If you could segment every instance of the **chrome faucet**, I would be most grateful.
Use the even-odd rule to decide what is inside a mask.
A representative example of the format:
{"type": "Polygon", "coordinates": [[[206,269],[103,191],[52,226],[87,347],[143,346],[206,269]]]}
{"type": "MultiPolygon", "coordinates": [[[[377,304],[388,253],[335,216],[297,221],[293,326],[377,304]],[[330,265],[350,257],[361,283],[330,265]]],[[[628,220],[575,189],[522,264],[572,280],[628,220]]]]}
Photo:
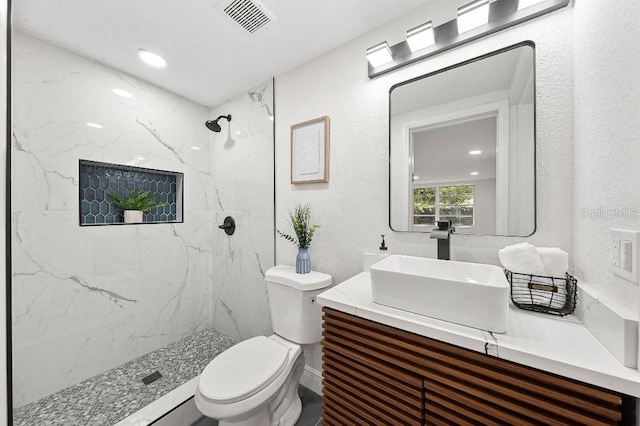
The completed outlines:
{"type": "Polygon", "coordinates": [[[437,228],[434,228],[431,232],[430,239],[437,239],[437,258],[443,260],[450,260],[450,235],[456,230],[452,225],[452,220],[442,220],[437,222],[437,228]]]}

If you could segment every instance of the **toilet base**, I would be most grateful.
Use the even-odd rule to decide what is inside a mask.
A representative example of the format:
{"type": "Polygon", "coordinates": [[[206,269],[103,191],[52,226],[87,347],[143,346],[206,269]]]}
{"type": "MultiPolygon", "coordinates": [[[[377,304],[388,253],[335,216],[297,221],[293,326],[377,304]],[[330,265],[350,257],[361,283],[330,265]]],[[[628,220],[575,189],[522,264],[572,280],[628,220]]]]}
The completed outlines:
{"type": "Polygon", "coordinates": [[[302,410],[302,403],[298,395],[296,394],[295,398],[289,406],[289,409],[279,419],[279,421],[273,422],[272,421],[271,426],[291,426],[295,425],[301,414],[302,410]]]}
{"type": "Polygon", "coordinates": [[[227,420],[219,420],[218,426],[293,426],[300,417],[302,409],[302,404],[300,398],[296,394],[296,399],[292,401],[292,402],[288,409],[281,418],[277,419],[272,423],[270,421],[269,410],[265,408],[251,416],[251,417],[240,420],[233,421],[227,420]]]}
{"type": "Polygon", "coordinates": [[[301,415],[302,409],[302,403],[298,393],[298,388],[305,365],[305,360],[302,352],[296,360],[293,366],[287,385],[280,390],[280,394],[276,397],[270,405],[271,410],[271,426],[293,426],[301,415]]]}
{"type": "Polygon", "coordinates": [[[302,410],[302,403],[298,394],[298,387],[305,365],[304,355],[300,353],[293,365],[286,382],[270,402],[257,410],[235,418],[219,419],[218,426],[294,426],[301,414],[302,410]]]}
{"type": "Polygon", "coordinates": [[[269,413],[267,407],[264,407],[263,409],[255,413],[247,418],[243,417],[239,419],[234,419],[218,420],[218,426],[270,426],[269,413]]]}

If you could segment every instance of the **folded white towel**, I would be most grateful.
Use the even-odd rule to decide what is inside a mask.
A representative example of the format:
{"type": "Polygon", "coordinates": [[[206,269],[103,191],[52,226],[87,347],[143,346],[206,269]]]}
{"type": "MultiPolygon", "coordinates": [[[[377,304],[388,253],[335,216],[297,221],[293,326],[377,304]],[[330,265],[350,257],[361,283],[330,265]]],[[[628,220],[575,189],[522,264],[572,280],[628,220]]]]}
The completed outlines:
{"type": "MultiPolygon", "coordinates": [[[[566,283],[561,279],[555,280],[547,277],[556,277],[563,278],[568,269],[568,257],[567,253],[558,248],[554,248],[542,247],[538,248],[528,243],[522,243],[505,247],[498,252],[501,263],[507,269],[513,272],[544,276],[544,278],[537,278],[533,281],[543,285],[539,288],[534,288],[531,290],[538,293],[536,297],[541,298],[544,291],[544,286],[550,289],[552,285],[556,287],[556,291],[547,293],[548,298],[546,303],[549,307],[559,309],[563,308],[566,302],[566,283]]],[[[529,294],[523,294],[521,300],[515,300],[521,303],[529,303],[529,294]]]]}
{"type": "Polygon", "coordinates": [[[564,278],[565,274],[568,270],[568,253],[556,247],[538,247],[537,250],[545,269],[545,275],[550,276],[564,278]]]}
{"type": "Polygon", "coordinates": [[[523,274],[546,275],[545,269],[536,247],[528,243],[521,243],[505,247],[498,252],[499,258],[502,265],[505,269],[523,274]]]}

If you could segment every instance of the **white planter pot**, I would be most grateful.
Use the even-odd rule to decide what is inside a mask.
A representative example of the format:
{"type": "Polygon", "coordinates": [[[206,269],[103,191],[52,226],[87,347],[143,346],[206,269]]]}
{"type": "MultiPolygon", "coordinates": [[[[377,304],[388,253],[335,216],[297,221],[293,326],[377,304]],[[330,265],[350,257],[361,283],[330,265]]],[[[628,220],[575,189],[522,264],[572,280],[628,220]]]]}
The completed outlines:
{"type": "Polygon", "coordinates": [[[143,221],[143,212],[139,210],[125,210],[124,213],[124,223],[142,223],[143,221]]]}

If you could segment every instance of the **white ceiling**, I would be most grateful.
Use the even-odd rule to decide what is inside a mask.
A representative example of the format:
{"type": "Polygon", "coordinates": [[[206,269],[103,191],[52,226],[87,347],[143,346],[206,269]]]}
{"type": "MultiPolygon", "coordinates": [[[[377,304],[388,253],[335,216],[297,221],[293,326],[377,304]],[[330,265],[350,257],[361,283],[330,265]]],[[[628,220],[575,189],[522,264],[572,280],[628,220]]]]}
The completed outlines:
{"type": "Polygon", "coordinates": [[[130,74],[204,105],[214,106],[272,77],[277,76],[350,40],[429,2],[431,0],[263,0],[262,3],[278,18],[268,27],[250,35],[217,9],[224,0],[18,0],[13,3],[13,23],[14,27],[74,51],[82,55],[130,74]],[[162,55],[170,62],[167,69],[153,69],[139,61],[136,54],[140,47],[162,55]]]}

